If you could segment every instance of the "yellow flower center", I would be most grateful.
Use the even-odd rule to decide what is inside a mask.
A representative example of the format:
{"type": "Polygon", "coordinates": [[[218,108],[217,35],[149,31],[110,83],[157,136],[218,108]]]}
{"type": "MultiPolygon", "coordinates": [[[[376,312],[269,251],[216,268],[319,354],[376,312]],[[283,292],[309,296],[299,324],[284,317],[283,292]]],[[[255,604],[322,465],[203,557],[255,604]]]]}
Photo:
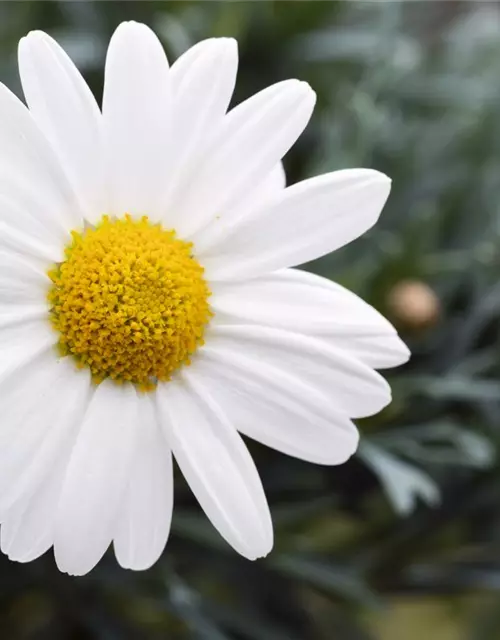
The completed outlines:
{"type": "Polygon", "coordinates": [[[147,216],[137,221],[127,215],[119,219],[104,216],[97,226],[72,233],[72,241],[65,249],[66,260],[48,272],[53,284],[48,295],[53,325],[59,333],[59,345],[63,355],[73,355],[81,366],[89,366],[96,383],[110,376],[118,382],[131,381],[144,391],[154,388],[157,381],[166,381],[177,368],[189,364],[190,357],[203,340],[204,330],[211,316],[208,300],[210,292],[203,275],[203,269],[192,255],[192,245],[176,238],[174,231],[164,230],[160,225],[149,222],[147,216]]]}

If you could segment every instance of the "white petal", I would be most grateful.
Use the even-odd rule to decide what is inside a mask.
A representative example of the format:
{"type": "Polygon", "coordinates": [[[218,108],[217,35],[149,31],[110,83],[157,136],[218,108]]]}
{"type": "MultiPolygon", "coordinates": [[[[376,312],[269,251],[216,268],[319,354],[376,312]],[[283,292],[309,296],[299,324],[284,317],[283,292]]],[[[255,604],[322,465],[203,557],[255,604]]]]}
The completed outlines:
{"type": "Polygon", "coordinates": [[[0,309],[3,311],[6,305],[13,303],[20,303],[27,302],[36,303],[47,306],[46,296],[50,285],[50,280],[46,273],[21,255],[11,254],[0,252],[0,309]]]}
{"type": "MultiPolygon", "coordinates": [[[[280,160],[273,168],[252,190],[241,204],[239,202],[230,215],[225,216],[225,220],[235,221],[246,216],[252,211],[262,206],[286,188],[286,176],[282,162],[280,160]]],[[[220,229],[220,225],[213,224],[210,226],[216,226],[220,229]]]]}
{"type": "Polygon", "coordinates": [[[139,397],[140,427],[137,434],[137,442],[130,474],[128,488],[124,496],[114,535],[114,548],[117,559],[122,567],[137,570],[147,569],[156,562],[164,549],[169,535],[173,504],[173,478],[171,453],[160,430],[152,399],[148,395],[139,397]]]}
{"type": "Polygon", "coordinates": [[[0,84],[0,174],[6,187],[4,194],[11,197],[8,183],[12,182],[14,192],[23,193],[18,187],[20,178],[27,187],[28,194],[32,194],[32,201],[39,203],[32,215],[39,217],[42,224],[54,229],[58,233],[57,238],[65,243],[69,238],[68,232],[81,226],[83,219],[78,201],[66,177],[52,148],[39,129],[27,108],[4,85],[0,84]]]}
{"type": "Polygon", "coordinates": [[[349,336],[341,346],[342,338],[339,340],[338,336],[322,336],[321,339],[326,341],[330,344],[339,346],[370,366],[379,370],[391,368],[399,366],[405,363],[409,360],[411,354],[408,348],[405,344],[397,335],[393,336],[386,336],[374,338],[349,336]]]}
{"type": "Polygon", "coordinates": [[[2,355],[0,362],[0,403],[12,393],[34,370],[33,361],[44,357],[49,353],[51,357],[56,358],[53,346],[57,341],[57,336],[46,320],[42,321],[31,318],[28,310],[26,317],[20,312],[9,315],[4,313],[0,314],[0,348],[2,355]]]}
{"type": "Polygon", "coordinates": [[[107,378],[96,389],[86,414],[69,462],[56,517],[54,550],[57,564],[60,570],[75,575],[83,575],[93,568],[105,552],[111,541],[115,528],[118,510],[127,486],[137,429],[137,395],[133,386],[128,384],[119,385],[107,378]]]}
{"type": "Polygon", "coordinates": [[[160,42],[156,36],[147,26],[133,22],[120,24],[111,39],[106,60],[103,113],[106,161],[110,192],[109,213],[119,215],[126,213],[150,216],[154,219],[160,219],[163,212],[163,196],[169,175],[169,160],[171,148],[171,122],[172,110],[171,89],[167,58],[160,42]]]}
{"type": "MultiPolygon", "coordinates": [[[[6,466],[2,466],[2,508],[11,507],[3,520],[1,530],[1,549],[12,559],[23,562],[27,562],[41,555],[53,544],[55,515],[68,461],[78,428],[83,419],[90,392],[90,376],[87,370],[77,370],[69,359],[65,358],[57,365],[60,369],[58,376],[43,398],[35,396],[36,401],[33,405],[33,416],[27,416],[15,437],[15,442],[9,442],[3,451],[12,468],[12,461],[20,455],[20,447],[24,448],[24,467],[11,481],[10,486],[4,474],[6,466]]],[[[35,390],[31,387],[32,395],[35,390]]]]}
{"type": "Polygon", "coordinates": [[[40,31],[33,31],[19,42],[19,67],[22,84],[27,103],[33,116],[51,143],[75,190],[83,208],[89,218],[94,220],[96,213],[106,213],[106,203],[104,196],[101,138],[101,113],[92,92],[73,63],[61,47],[48,35],[40,31]]]}
{"type": "Polygon", "coordinates": [[[193,362],[190,373],[198,378],[208,392],[224,410],[232,424],[242,433],[286,454],[319,464],[342,464],[356,451],[358,440],[357,429],[347,416],[336,409],[334,400],[328,400],[295,376],[282,373],[278,370],[256,359],[241,357],[230,359],[225,358],[223,353],[201,353],[193,362]]]}
{"type": "MultiPolygon", "coordinates": [[[[48,312],[46,304],[27,301],[25,302],[15,302],[7,304],[3,300],[0,309],[0,340],[3,349],[9,348],[8,340],[13,330],[16,331],[20,329],[26,332],[26,328],[34,324],[48,324],[47,319],[48,312]]],[[[49,341],[49,343],[54,344],[58,341],[53,331],[49,341]]],[[[3,362],[7,359],[5,351],[3,351],[2,356],[3,362]]]]}
{"type": "Polygon", "coordinates": [[[5,314],[0,314],[0,348],[2,355],[0,362],[0,404],[2,419],[0,426],[0,441],[8,441],[11,428],[15,430],[22,419],[28,400],[31,396],[30,389],[43,385],[45,376],[43,363],[48,359],[53,361],[57,356],[53,345],[57,340],[53,331],[46,323],[36,319],[24,318],[21,312],[6,318],[5,314]]]}
{"type": "Polygon", "coordinates": [[[282,162],[279,162],[269,173],[260,184],[253,196],[253,202],[265,202],[269,197],[274,195],[286,187],[286,174],[282,162]]]}
{"type": "Polygon", "coordinates": [[[2,418],[0,429],[0,448],[3,454],[11,439],[17,436],[25,420],[44,397],[57,375],[56,369],[57,359],[50,346],[41,341],[31,339],[30,332],[24,331],[24,343],[9,347],[11,352],[16,352],[17,357],[9,358],[9,363],[3,365],[0,375],[0,405],[2,418]]]}
{"type": "Polygon", "coordinates": [[[65,242],[50,244],[28,235],[19,229],[0,221],[0,250],[9,253],[21,254],[24,258],[29,260],[34,258],[37,263],[44,262],[48,268],[56,262],[61,262],[64,258],[64,250],[65,242]]]}
{"type": "Polygon", "coordinates": [[[43,245],[45,253],[53,261],[60,261],[63,256],[63,248],[69,237],[61,230],[61,226],[58,220],[46,215],[46,209],[52,205],[35,193],[36,186],[26,182],[23,176],[14,174],[12,167],[3,172],[0,176],[0,224],[7,226],[31,240],[43,245]]]}
{"type": "Polygon", "coordinates": [[[238,62],[237,42],[231,38],[213,38],[200,43],[186,53],[172,66],[171,79],[174,91],[174,124],[171,143],[175,160],[169,177],[166,198],[166,212],[162,219],[163,225],[176,229],[178,214],[175,202],[178,197],[183,197],[185,191],[193,188],[193,179],[206,146],[207,140],[220,125],[228,107],[235,85],[238,62]]]}
{"type": "Polygon", "coordinates": [[[9,559],[21,562],[30,562],[44,553],[52,546],[54,538],[54,517],[61,490],[67,463],[67,459],[63,458],[56,462],[53,468],[49,469],[47,477],[42,481],[38,489],[30,498],[27,503],[22,504],[21,508],[17,509],[2,522],[0,534],[0,544],[2,552],[8,555],[9,559]]]}
{"type": "Polygon", "coordinates": [[[258,276],[279,269],[304,263],[333,251],[347,244],[368,230],[377,220],[390,191],[390,181],[384,174],[368,169],[349,169],[320,176],[298,183],[277,194],[273,201],[249,215],[229,230],[224,239],[206,253],[198,251],[199,256],[206,269],[207,277],[213,280],[232,280],[258,276]]]}
{"type": "Polygon", "coordinates": [[[367,364],[376,368],[396,366],[408,361],[409,351],[397,335],[396,331],[386,319],[358,296],[337,284],[319,276],[294,269],[288,269],[242,283],[220,283],[213,288],[213,294],[210,301],[217,320],[223,323],[254,323],[265,326],[274,327],[318,337],[360,359],[367,364]]]}
{"type": "Polygon", "coordinates": [[[230,111],[214,136],[204,161],[196,177],[196,186],[185,193],[175,205],[179,221],[177,229],[181,237],[190,236],[210,222],[226,215],[268,174],[294,143],[305,127],[312,113],[315,101],[315,94],[307,84],[293,79],[272,86],[249,99],[230,111]]]}
{"type": "Polygon", "coordinates": [[[282,162],[279,162],[250,193],[245,196],[242,201],[237,203],[233,209],[227,213],[224,217],[218,216],[213,220],[204,228],[192,235],[192,240],[196,248],[197,253],[205,253],[218,242],[227,234],[227,227],[232,225],[238,220],[244,218],[256,209],[263,206],[285,188],[286,184],[286,176],[282,162]]]}
{"type": "Polygon", "coordinates": [[[19,502],[31,495],[59,457],[68,458],[70,445],[74,439],[77,427],[81,422],[88,402],[90,391],[90,376],[88,370],[77,370],[71,358],[57,359],[52,352],[46,354],[33,365],[43,369],[43,375],[37,380],[24,380],[20,392],[24,397],[21,403],[21,412],[17,406],[13,409],[8,405],[14,400],[12,396],[2,402],[2,414],[6,416],[0,435],[0,513],[4,514],[19,502]]]}
{"type": "MultiPolygon", "coordinates": [[[[5,499],[2,517],[1,540],[2,550],[10,555],[12,545],[19,533],[19,547],[12,551],[12,558],[21,559],[27,554],[31,558],[41,554],[48,548],[46,531],[52,520],[51,514],[46,512],[44,523],[40,523],[40,532],[36,531],[18,530],[27,517],[27,526],[31,528],[31,516],[39,519],[41,514],[37,505],[31,500],[31,496],[43,474],[36,472],[34,478],[29,478],[29,454],[32,450],[32,444],[37,438],[36,424],[37,415],[54,380],[53,367],[56,363],[55,355],[44,346],[42,342],[36,343],[32,335],[30,340],[24,340],[22,349],[17,344],[17,349],[11,346],[8,353],[10,365],[3,363],[3,370],[0,376],[0,407],[2,415],[2,421],[0,429],[0,450],[2,454],[2,475],[7,470],[14,471],[23,461],[24,442],[28,442],[26,468],[21,469],[21,479],[13,478],[13,486],[1,484],[1,498],[5,499]],[[35,429],[30,428],[35,418],[35,429]],[[28,507],[32,513],[27,514],[28,507]],[[37,543],[41,538],[41,546],[37,543]]],[[[40,492],[44,494],[45,482],[42,478],[40,492]]],[[[25,338],[31,335],[25,330],[25,338]]],[[[51,471],[49,466],[44,472],[51,471]]]]}
{"type": "MultiPolygon", "coordinates": [[[[210,38],[198,42],[189,48],[181,55],[177,59],[172,65],[171,70],[171,78],[173,91],[177,95],[191,74],[193,69],[197,67],[199,60],[203,58],[211,51],[213,46],[218,46],[219,43],[230,40],[237,46],[237,42],[232,38],[210,38]]],[[[227,98],[228,105],[234,89],[234,79],[232,80],[228,77],[228,82],[226,86],[227,98]]],[[[237,49],[235,52],[237,56],[237,49]]]]}
{"type": "Polygon", "coordinates": [[[221,410],[197,383],[196,378],[186,370],[183,374],[183,380],[177,380],[159,385],[157,399],[161,423],[178,464],[197,499],[207,515],[223,537],[240,553],[251,560],[266,555],[272,547],[272,523],[260,479],[251,457],[237,432],[228,422],[221,410]]]}
{"type": "Polygon", "coordinates": [[[276,370],[276,375],[284,375],[290,372],[310,386],[334,401],[338,411],[354,418],[366,417],[378,412],[390,402],[391,396],[390,389],[386,381],[378,374],[365,364],[351,357],[345,352],[314,338],[282,330],[254,325],[215,325],[206,333],[206,346],[201,348],[200,352],[222,357],[229,362],[235,361],[240,357],[248,357],[270,366],[276,370]]]}

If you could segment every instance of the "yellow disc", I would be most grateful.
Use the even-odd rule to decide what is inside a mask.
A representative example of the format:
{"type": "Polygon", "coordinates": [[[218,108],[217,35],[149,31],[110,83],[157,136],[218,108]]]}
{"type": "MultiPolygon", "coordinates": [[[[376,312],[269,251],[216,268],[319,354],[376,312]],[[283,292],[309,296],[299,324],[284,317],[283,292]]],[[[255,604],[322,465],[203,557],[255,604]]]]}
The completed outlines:
{"type": "Polygon", "coordinates": [[[99,224],[82,232],[72,232],[72,241],[65,251],[66,260],[48,272],[53,284],[48,295],[53,325],[59,333],[59,343],[62,354],[74,356],[80,365],[89,367],[97,383],[110,376],[118,382],[131,381],[144,391],[154,388],[157,381],[166,381],[176,369],[189,363],[189,358],[202,343],[205,328],[211,316],[208,300],[210,292],[203,275],[203,269],[192,254],[192,244],[176,238],[174,231],[165,230],[158,224],[152,224],[146,216],[137,221],[128,215],[116,220],[104,215],[99,224]]]}

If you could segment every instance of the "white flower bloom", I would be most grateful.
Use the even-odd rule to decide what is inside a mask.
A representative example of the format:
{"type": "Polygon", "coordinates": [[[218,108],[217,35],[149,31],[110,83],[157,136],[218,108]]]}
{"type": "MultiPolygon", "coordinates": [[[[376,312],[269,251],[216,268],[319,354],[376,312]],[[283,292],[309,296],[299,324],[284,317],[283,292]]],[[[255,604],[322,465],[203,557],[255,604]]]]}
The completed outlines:
{"type": "Polygon", "coordinates": [[[205,40],[188,51],[170,68],[158,38],[144,25],[124,22],[113,35],[107,54],[102,112],[75,66],[55,41],[42,32],[32,32],[19,43],[20,75],[29,110],[6,88],[0,85],[0,408],[0,500],[1,548],[10,558],[26,563],[53,546],[58,567],[69,574],[85,574],[98,562],[112,541],[120,565],[143,570],[156,562],[168,539],[173,499],[172,454],[213,525],[236,550],[251,560],[268,554],[273,544],[272,522],[258,473],[238,431],[288,454],[321,464],[341,464],[355,451],[359,434],[350,419],[375,414],[390,401],[390,387],[374,369],[399,365],[409,354],[388,322],[355,295],[322,278],[289,268],[350,243],[375,223],[390,191],[390,180],[373,169],[338,171],[286,188],[280,161],[308,123],[316,98],[308,84],[291,79],[268,88],[227,112],[237,72],[237,45],[231,38],[205,40]]]}

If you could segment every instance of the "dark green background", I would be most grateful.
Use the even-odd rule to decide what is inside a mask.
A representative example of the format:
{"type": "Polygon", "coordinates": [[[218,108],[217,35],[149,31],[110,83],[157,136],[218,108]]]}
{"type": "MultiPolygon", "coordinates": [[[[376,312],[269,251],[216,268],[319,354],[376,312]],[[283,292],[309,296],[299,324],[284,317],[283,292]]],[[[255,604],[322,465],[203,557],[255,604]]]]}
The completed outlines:
{"type": "Polygon", "coordinates": [[[89,576],[75,580],[56,572],[51,554],[26,566],[0,558],[0,639],[5,640],[145,640],[190,638],[208,640],[498,640],[500,635],[500,476],[496,462],[500,424],[500,16],[498,4],[481,2],[209,2],[0,2],[0,79],[17,92],[16,43],[29,29],[45,29],[67,47],[98,96],[101,92],[103,61],[109,36],[122,19],[145,21],[157,31],[172,59],[199,39],[228,34],[239,39],[241,63],[236,102],[271,83],[294,76],[308,81],[319,94],[318,107],[306,132],[285,161],[290,181],[338,168],[365,166],[383,170],[394,179],[393,193],[377,228],[346,248],[307,267],[350,286],[397,322],[414,355],[410,364],[389,374],[395,401],[382,415],[360,423],[365,450],[342,468],[325,468],[303,463],[250,442],[272,507],[276,531],[276,547],[267,560],[251,563],[237,556],[214,532],[180,477],[176,479],[175,512],[171,538],[164,556],[150,572],[134,573],[121,570],[110,553],[89,576]],[[392,491],[408,484],[414,507],[403,513],[391,500],[392,491]],[[441,502],[430,507],[416,495],[433,480],[440,488],[441,502]],[[371,446],[391,457],[375,475],[370,466],[371,446]],[[422,300],[412,288],[401,294],[401,282],[414,279],[430,289],[422,300]]]}

